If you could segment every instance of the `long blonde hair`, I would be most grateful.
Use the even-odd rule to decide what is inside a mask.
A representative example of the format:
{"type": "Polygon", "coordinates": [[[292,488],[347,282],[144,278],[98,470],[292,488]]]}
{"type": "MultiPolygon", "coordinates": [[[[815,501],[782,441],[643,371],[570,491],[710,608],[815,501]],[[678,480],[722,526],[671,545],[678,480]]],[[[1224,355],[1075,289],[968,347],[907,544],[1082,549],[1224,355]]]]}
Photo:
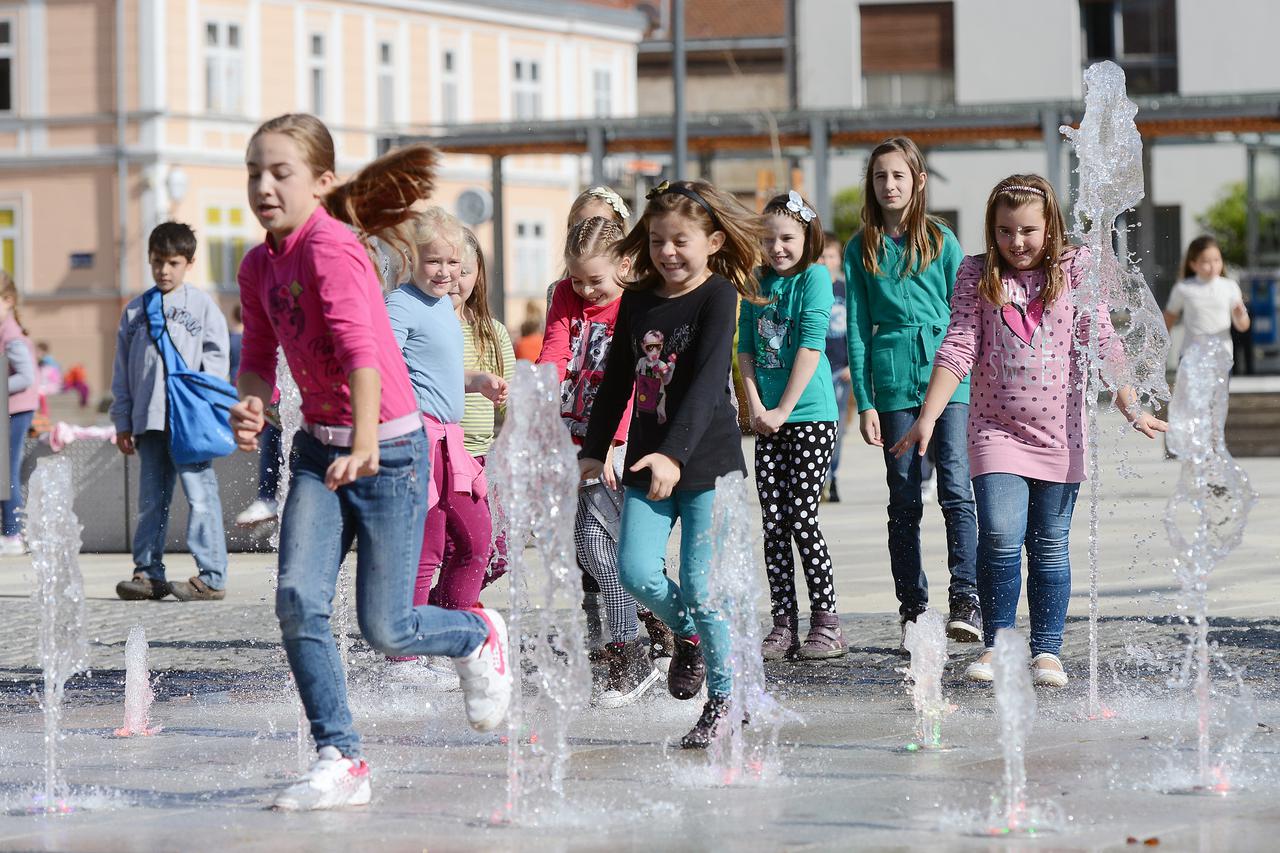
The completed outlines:
{"type": "Polygon", "coordinates": [[[861,258],[864,269],[872,275],[880,274],[879,257],[884,242],[885,218],[875,193],[874,172],[877,159],[886,154],[898,153],[905,159],[913,179],[913,192],[902,221],[905,234],[902,268],[894,273],[903,276],[924,270],[941,255],[944,240],[941,221],[927,214],[926,186],[921,176],[927,171],[923,155],[913,141],[906,137],[893,137],[878,145],[870,154],[864,181],[864,198],[862,212],[862,235],[861,258]]]}
{"type": "Polygon", "coordinates": [[[472,230],[464,225],[462,229],[463,237],[470,251],[464,261],[464,268],[468,262],[475,264],[476,281],[470,296],[464,304],[464,309],[470,313],[476,348],[477,364],[484,366],[492,365],[494,373],[501,374],[505,372],[503,352],[496,329],[496,322],[492,315],[488,298],[487,274],[484,257],[478,239],[472,230]]]}
{"type": "Polygon", "coordinates": [[[10,313],[24,336],[28,333],[20,318],[18,307],[20,299],[20,293],[13,278],[5,271],[0,270],[0,299],[11,301],[10,313]]]}
{"type": "Polygon", "coordinates": [[[979,295],[992,306],[1001,306],[1005,301],[1004,287],[1001,278],[1004,262],[999,251],[995,228],[996,211],[1002,206],[1012,209],[1035,203],[1041,204],[1046,221],[1043,266],[1046,272],[1046,283],[1041,295],[1047,307],[1060,297],[1065,287],[1065,277],[1061,268],[1062,258],[1067,246],[1065,221],[1054,190],[1047,180],[1036,174],[1014,174],[995,185],[988,199],[985,216],[985,269],[979,285],[979,295]]]}

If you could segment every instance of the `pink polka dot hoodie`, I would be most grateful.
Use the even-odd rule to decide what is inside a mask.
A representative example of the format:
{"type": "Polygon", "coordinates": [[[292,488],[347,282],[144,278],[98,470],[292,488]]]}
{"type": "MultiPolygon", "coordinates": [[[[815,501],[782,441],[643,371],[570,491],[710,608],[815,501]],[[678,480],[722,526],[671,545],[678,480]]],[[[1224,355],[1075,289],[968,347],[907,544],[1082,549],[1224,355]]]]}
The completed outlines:
{"type": "MultiPolygon", "coordinates": [[[[971,475],[1009,473],[1049,482],[1072,483],[1085,480],[1086,427],[1078,352],[1089,344],[1089,317],[1077,313],[1076,304],[1089,250],[1070,246],[1060,261],[1066,279],[1064,293],[1049,306],[1039,296],[1047,281],[1044,267],[1026,271],[1003,270],[1004,304],[994,307],[980,296],[978,288],[985,266],[984,256],[966,256],[959,268],[951,306],[951,321],[934,363],[962,379],[972,372],[968,435],[971,475]]],[[[1116,357],[1122,353],[1105,305],[1098,313],[1099,349],[1116,357]]]]}

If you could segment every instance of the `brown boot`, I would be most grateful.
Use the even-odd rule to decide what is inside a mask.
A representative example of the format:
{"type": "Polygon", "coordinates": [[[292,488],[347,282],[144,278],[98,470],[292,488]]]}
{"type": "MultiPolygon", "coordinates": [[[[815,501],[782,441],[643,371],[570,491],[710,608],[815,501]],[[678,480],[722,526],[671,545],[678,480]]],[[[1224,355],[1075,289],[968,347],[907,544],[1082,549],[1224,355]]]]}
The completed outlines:
{"type": "Polygon", "coordinates": [[[117,583],[116,590],[118,597],[124,600],[161,600],[169,594],[169,586],[167,582],[154,579],[143,573],[136,573],[130,580],[117,583]]]}
{"type": "Polygon", "coordinates": [[[213,589],[207,585],[196,575],[185,582],[171,582],[168,589],[179,601],[202,601],[221,600],[225,598],[225,589],[213,589]]]}
{"type": "Polygon", "coordinates": [[[800,647],[798,635],[798,617],[795,613],[774,617],[773,627],[762,643],[762,656],[765,661],[777,661],[789,658],[795,655],[800,647]]]}
{"type": "Polygon", "coordinates": [[[811,615],[811,623],[809,632],[798,653],[798,657],[805,660],[812,660],[834,658],[846,654],[848,647],[842,635],[838,614],[821,611],[813,611],[811,615]]]}

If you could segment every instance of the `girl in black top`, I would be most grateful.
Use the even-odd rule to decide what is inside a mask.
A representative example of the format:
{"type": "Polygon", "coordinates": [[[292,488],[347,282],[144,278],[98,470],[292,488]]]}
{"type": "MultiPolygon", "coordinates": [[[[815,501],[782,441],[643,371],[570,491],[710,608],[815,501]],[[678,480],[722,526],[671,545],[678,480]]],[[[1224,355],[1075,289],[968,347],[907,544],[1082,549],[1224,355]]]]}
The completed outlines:
{"type": "Polygon", "coordinates": [[[708,605],[707,576],[711,553],[710,531],[716,478],[733,471],[746,473],[730,375],[738,297],[759,301],[753,269],[760,264],[761,221],[732,198],[703,181],[665,182],[651,192],[641,220],[614,251],[631,260],[636,277],[622,297],[605,373],[596,398],[580,458],[583,479],[599,478],[607,449],[629,398],[634,397],[623,481],[625,493],[619,556],[619,579],[640,604],[652,610],[676,635],[676,650],[668,675],[669,691],[680,700],[694,697],[706,679],[709,697],[698,724],[681,740],[684,748],[706,748],[726,714],[730,684],[727,626],[708,605]],[[682,529],[679,585],[664,574],[666,544],[677,518],[682,529]]]}

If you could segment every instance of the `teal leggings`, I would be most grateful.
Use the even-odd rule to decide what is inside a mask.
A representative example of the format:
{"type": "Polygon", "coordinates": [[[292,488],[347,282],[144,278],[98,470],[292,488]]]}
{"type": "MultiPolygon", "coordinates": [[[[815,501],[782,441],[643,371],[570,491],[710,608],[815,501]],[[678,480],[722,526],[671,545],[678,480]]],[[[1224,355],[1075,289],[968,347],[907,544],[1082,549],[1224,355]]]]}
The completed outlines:
{"type": "Polygon", "coordinates": [[[709,697],[725,697],[730,692],[731,674],[728,664],[729,634],[727,626],[708,605],[707,576],[711,560],[711,532],[714,489],[675,492],[666,500],[652,501],[646,498],[646,491],[628,486],[625,490],[618,561],[620,582],[641,605],[648,608],[681,637],[699,636],[708,671],[707,684],[709,697]],[[664,574],[666,546],[677,518],[681,520],[680,581],[678,585],[664,574]]]}

